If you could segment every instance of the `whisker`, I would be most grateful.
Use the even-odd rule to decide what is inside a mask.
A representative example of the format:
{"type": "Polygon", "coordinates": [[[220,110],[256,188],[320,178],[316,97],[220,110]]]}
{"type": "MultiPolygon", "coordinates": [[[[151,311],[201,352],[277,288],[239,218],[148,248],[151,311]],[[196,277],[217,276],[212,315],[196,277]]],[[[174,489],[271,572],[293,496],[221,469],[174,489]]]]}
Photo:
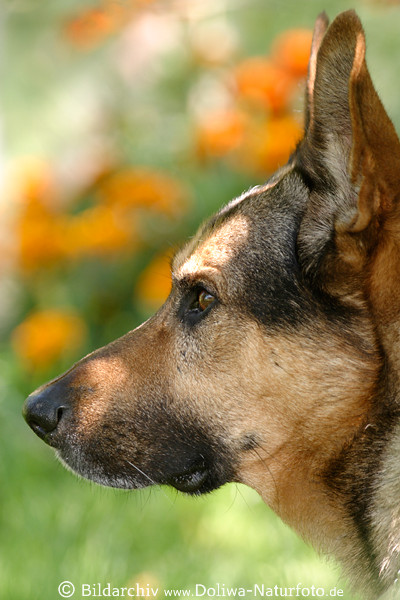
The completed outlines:
{"type": "Polygon", "coordinates": [[[125,461],[130,465],[146,478],[154,485],[157,485],[155,481],[143,471],[138,467],[134,464],[132,463],[128,460],[125,461]]]}
{"type": "Polygon", "coordinates": [[[158,484],[148,475],[138,467],[134,464],[128,460],[126,460],[127,463],[135,469],[149,481],[152,485],[157,486],[158,486],[163,495],[167,498],[170,503],[173,504],[171,500],[167,494],[164,491],[160,485],[158,484]]]}
{"type": "Polygon", "coordinates": [[[252,506],[248,503],[246,498],[242,492],[239,484],[237,482],[236,485],[236,494],[239,494],[241,497],[243,501],[249,510],[249,511],[253,511],[253,510],[252,506]]]}
{"type": "MultiPolygon", "coordinates": [[[[262,457],[258,451],[257,448],[253,448],[252,450],[257,456],[264,465],[266,469],[271,477],[275,490],[277,502],[277,507],[279,511],[280,500],[279,499],[279,492],[277,484],[273,474],[265,458],[262,457]]],[[[270,453],[262,446],[259,447],[268,455],[269,458],[274,458],[274,456],[270,453]]]]}
{"type": "Polygon", "coordinates": [[[150,501],[150,499],[153,487],[147,487],[145,488],[137,491],[141,492],[140,497],[141,499],[144,498],[144,504],[142,500],[142,503],[141,510],[143,511],[144,509],[150,501]],[[147,492],[145,496],[144,494],[145,490],[147,492]]]}
{"type": "Polygon", "coordinates": [[[225,512],[227,513],[231,510],[235,503],[237,498],[237,485],[235,482],[235,494],[231,501],[230,505],[228,506],[227,507],[225,512]]]}

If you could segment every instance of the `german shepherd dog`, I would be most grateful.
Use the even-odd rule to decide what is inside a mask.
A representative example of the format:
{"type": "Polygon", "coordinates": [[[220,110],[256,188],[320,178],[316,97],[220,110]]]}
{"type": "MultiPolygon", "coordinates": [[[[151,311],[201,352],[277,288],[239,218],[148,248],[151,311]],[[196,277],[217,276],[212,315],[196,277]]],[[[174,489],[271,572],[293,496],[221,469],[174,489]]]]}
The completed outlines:
{"type": "Polygon", "coordinates": [[[172,260],[172,291],[161,309],[140,327],[82,359],[64,374],[35,391],[25,402],[24,417],[37,435],[54,448],[63,463],[78,474],[103,485],[131,489],[165,483],[189,494],[204,494],[230,481],[251,485],[277,514],[319,550],[335,556],[364,598],[378,598],[395,583],[400,567],[400,142],[374,88],[365,61],[365,38],[361,22],[352,10],[339,15],[330,26],[324,13],[316,21],[306,90],[305,135],[287,163],[266,184],[255,187],[223,207],[172,260]]]}

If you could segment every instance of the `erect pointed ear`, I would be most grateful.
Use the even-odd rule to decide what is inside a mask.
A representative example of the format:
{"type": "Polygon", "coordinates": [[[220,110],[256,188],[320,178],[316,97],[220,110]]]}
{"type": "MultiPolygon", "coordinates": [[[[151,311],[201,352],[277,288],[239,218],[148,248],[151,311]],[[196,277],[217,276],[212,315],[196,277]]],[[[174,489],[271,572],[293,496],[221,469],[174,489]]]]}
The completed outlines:
{"type": "Polygon", "coordinates": [[[308,260],[308,269],[314,269],[317,258],[311,258],[311,251],[315,254],[318,247],[318,265],[321,265],[322,254],[335,254],[334,272],[340,271],[339,259],[354,271],[363,267],[367,256],[385,222],[398,212],[397,197],[400,193],[400,143],[394,128],[373,86],[365,61],[365,37],[361,23],[354,11],[347,11],[336,18],[326,31],[326,17],[319,18],[314,36],[315,46],[310,62],[308,86],[308,102],[305,137],[299,147],[296,159],[299,168],[305,176],[312,190],[299,241],[301,254],[308,260]]]}
{"type": "Polygon", "coordinates": [[[314,28],[311,49],[308,70],[308,75],[306,87],[306,97],[305,120],[305,128],[307,129],[311,120],[313,120],[314,106],[314,97],[313,97],[316,73],[317,57],[320,46],[329,24],[329,20],[326,13],[322,12],[317,18],[314,28]]]}

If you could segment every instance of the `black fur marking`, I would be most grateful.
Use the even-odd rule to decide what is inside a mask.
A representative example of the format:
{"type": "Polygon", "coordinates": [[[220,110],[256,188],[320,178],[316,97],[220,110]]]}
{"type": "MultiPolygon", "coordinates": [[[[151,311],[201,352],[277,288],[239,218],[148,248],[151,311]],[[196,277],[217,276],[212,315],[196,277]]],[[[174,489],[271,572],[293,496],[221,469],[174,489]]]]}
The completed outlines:
{"type": "MultiPolygon", "coordinates": [[[[318,272],[314,272],[310,275],[306,273],[298,255],[298,239],[300,227],[309,199],[309,189],[304,180],[305,175],[300,175],[295,164],[291,170],[266,191],[256,191],[237,203],[222,210],[209,224],[210,229],[215,228],[238,213],[244,215],[249,223],[249,231],[245,246],[240,247],[227,269],[231,282],[237,282],[234,301],[239,305],[239,309],[251,313],[256,320],[270,329],[295,329],[299,326],[314,322],[318,316],[331,323],[346,323],[351,315],[351,310],[341,304],[339,300],[325,293],[318,282],[318,272]]],[[[328,238],[323,249],[325,253],[330,242],[328,238]]],[[[324,255],[320,255],[313,260],[322,260],[324,255]]]]}
{"type": "Polygon", "coordinates": [[[334,195],[337,190],[337,184],[326,166],[323,162],[321,157],[327,155],[328,150],[325,138],[325,134],[323,126],[320,132],[317,126],[314,134],[315,138],[312,144],[306,137],[300,142],[293,156],[293,169],[300,177],[310,192],[314,192],[334,195]]]}
{"type": "Polygon", "coordinates": [[[308,293],[304,293],[301,282],[301,275],[296,254],[296,242],[299,227],[308,196],[307,190],[296,173],[290,172],[265,191],[255,191],[237,203],[222,210],[212,223],[213,228],[238,213],[245,216],[249,224],[248,238],[245,245],[239,248],[228,269],[231,281],[236,282],[235,299],[241,310],[249,312],[261,323],[271,328],[293,327],[306,318],[307,313],[313,312],[308,293]]]}
{"type": "Polygon", "coordinates": [[[254,433],[248,433],[243,437],[240,450],[245,451],[249,451],[253,450],[259,446],[258,435],[254,433]]]}
{"type": "Polygon", "coordinates": [[[382,472],[383,454],[394,428],[400,417],[400,407],[396,407],[396,403],[391,404],[383,396],[381,403],[377,402],[379,410],[374,419],[362,426],[359,433],[340,453],[330,464],[321,476],[328,488],[343,499],[351,520],[356,526],[363,550],[363,557],[370,564],[371,572],[376,573],[376,581],[379,581],[379,571],[380,567],[374,547],[374,541],[371,537],[372,533],[373,516],[370,511],[373,504],[377,477],[382,472]]]}
{"type": "Polygon", "coordinates": [[[189,409],[190,403],[186,403],[185,413],[174,411],[169,400],[165,399],[153,404],[139,404],[135,414],[133,426],[137,436],[141,441],[142,455],[140,462],[150,474],[157,483],[173,485],[188,493],[200,494],[209,492],[234,479],[235,459],[227,448],[220,435],[216,435],[212,430],[209,423],[202,424],[199,418],[191,414],[189,409]],[[192,475],[197,484],[186,488],[177,486],[176,482],[190,479],[192,475]]]}

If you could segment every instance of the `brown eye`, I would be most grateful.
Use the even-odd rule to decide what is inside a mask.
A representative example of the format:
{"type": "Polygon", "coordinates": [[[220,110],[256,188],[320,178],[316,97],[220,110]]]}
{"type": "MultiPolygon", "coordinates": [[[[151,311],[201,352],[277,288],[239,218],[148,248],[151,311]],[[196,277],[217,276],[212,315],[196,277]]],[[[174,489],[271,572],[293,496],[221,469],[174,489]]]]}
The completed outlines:
{"type": "Polygon", "coordinates": [[[216,296],[200,285],[198,285],[191,289],[187,295],[183,297],[181,307],[179,313],[181,320],[191,326],[195,325],[203,319],[218,302],[218,298],[216,296]]]}
{"type": "Polygon", "coordinates": [[[200,311],[204,311],[215,301],[215,297],[211,294],[205,290],[201,290],[198,296],[198,307],[200,311]]]}

